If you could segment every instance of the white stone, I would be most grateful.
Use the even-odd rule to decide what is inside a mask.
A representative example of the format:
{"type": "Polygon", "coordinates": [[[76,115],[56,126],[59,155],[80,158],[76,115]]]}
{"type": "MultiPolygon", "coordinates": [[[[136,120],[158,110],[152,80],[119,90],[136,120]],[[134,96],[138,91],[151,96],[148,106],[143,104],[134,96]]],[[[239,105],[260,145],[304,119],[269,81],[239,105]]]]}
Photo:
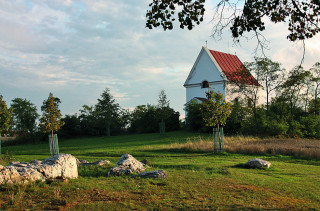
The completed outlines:
{"type": "Polygon", "coordinates": [[[139,176],[137,177],[148,178],[164,178],[168,177],[167,173],[163,170],[155,170],[153,171],[143,172],[136,176],[139,176]]]}
{"type": "Polygon", "coordinates": [[[115,167],[110,169],[108,173],[108,176],[118,176],[124,174],[141,173],[139,172],[145,171],[145,169],[144,164],[134,158],[132,155],[128,154],[124,154],[124,156],[123,154],[118,162],[117,162],[115,167]]]}
{"type": "Polygon", "coordinates": [[[39,166],[38,171],[42,173],[47,178],[55,178],[59,176],[67,178],[72,178],[70,179],[78,178],[78,174],[76,158],[73,156],[69,154],[59,154],[52,157],[48,158],[43,161],[41,166],[39,166]]]}
{"type": "Polygon", "coordinates": [[[251,168],[263,168],[261,167],[269,168],[271,165],[271,163],[267,161],[257,158],[255,158],[248,161],[248,162],[244,164],[246,167],[251,168]]]}
{"type": "Polygon", "coordinates": [[[69,154],[60,154],[53,157],[48,158],[41,162],[30,161],[30,163],[21,162],[12,162],[11,165],[5,167],[0,165],[0,184],[12,183],[31,182],[39,180],[43,181],[47,179],[59,177],[69,178],[73,179],[78,177],[78,173],[76,161],[75,157],[69,154]]]}

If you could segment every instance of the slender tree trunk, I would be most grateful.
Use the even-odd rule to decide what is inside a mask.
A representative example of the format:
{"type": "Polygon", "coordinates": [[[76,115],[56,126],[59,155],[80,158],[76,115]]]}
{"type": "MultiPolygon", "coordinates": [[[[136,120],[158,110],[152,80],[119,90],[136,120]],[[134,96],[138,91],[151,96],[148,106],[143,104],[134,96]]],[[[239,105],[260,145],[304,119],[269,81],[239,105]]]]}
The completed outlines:
{"type": "Polygon", "coordinates": [[[308,97],[309,91],[309,87],[307,90],[305,102],[305,113],[307,111],[308,97]]]}
{"type": "Polygon", "coordinates": [[[266,86],[266,96],[267,94],[266,99],[267,103],[266,101],[266,106],[267,114],[266,112],[267,118],[268,120],[269,114],[269,90],[267,86],[267,83],[266,86]]]}

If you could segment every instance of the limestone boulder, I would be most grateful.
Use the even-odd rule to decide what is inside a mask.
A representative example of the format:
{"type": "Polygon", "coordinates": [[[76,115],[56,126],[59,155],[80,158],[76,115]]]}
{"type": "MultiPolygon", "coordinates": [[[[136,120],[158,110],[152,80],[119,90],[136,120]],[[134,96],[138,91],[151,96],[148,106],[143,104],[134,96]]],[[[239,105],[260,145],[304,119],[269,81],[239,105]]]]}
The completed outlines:
{"type": "Polygon", "coordinates": [[[143,178],[164,178],[168,177],[167,173],[163,170],[155,170],[153,171],[143,172],[136,176],[143,178]]]}
{"type": "Polygon", "coordinates": [[[244,166],[248,168],[269,168],[271,165],[271,163],[267,161],[257,158],[253,158],[255,159],[252,159],[245,163],[244,166]]]}
{"type": "Polygon", "coordinates": [[[62,177],[74,179],[74,178],[78,178],[78,172],[76,158],[73,156],[69,154],[59,154],[52,157],[48,158],[43,161],[42,162],[38,169],[38,171],[42,173],[46,178],[51,178],[62,177]]]}
{"type": "Polygon", "coordinates": [[[11,162],[9,166],[4,166],[6,167],[0,165],[0,184],[13,183],[31,182],[39,180],[43,181],[52,178],[62,177],[69,178],[73,179],[78,177],[78,173],[76,161],[75,157],[69,154],[58,154],[58,155],[48,158],[43,161],[31,161],[30,163],[22,162],[14,161],[16,162],[11,162]]]}
{"type": "Polygon", "coordinates": [[[108,173],[108,176],[117,176],[125,174],[126,175],[134,173],[139,173],[145,171],[145,169],[144,164],[134,158],[132,155],[128,154],[125,154],[121,156],[120,160],[116,163],[115,167],[110,169],[108,173]]]}

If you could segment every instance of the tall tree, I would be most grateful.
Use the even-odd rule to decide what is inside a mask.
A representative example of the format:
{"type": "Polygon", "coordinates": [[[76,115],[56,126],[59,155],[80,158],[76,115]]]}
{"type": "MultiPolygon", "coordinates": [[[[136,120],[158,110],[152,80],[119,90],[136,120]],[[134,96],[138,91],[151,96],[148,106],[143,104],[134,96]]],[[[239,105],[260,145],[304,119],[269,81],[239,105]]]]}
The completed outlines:
{"type": "Polygon", "coordinates": [[[271,59],[267,58],[261,58],[255,57],[255,61],[250,63],[247,63],[246,67],[248,68],[250,72],[257,76],[255,77],[264,88],[266,92],[266,104],[267,114],[268,114],[270,98],[271,93],[276,90],[280,86],[284,79],[284,70],[285,69],[281,68],[280,63],[272,61],[271,59]]]}
{"type": "Polygon", "coordinates": [[[106,88],[101,95],[101,99],[98,99],[98,103],[95,105],[95,109],[98,120],[102,122],[104,125],[106,129],[107,136],[110,136],[110,129],[111,125],[119,119],[119,116],[120,108],[119,104],[115,102],[115,100],[111,94],[109,89],[107,88],[106,88]]]}
{"type": "Polygon", "coordinates": [[[65,123],[61,120],[62,116],[61,112],[59,109],[59,103],[61,102],[59,98],[55,98],[52,93],[50,93],[48,99],[44,101],[42,106],[41,109],[42,113],[42,117],[40,119],[40,127],[41,129],[44,133],[51,132],[52,136],[52,143],[53,141],[53,137],[54,131],[58,131],[65,123]]]}
{"type": "Polygon", "coordinates": [[[170,113],[169,100],[167,100],[167,97],[164,90],[161,90],[159,94],[158,104],[157,106],[158,110],[158,114],[161,121],[160,126],[160,133],[163,134],[165,133],[165,122],[168,117],[169,117],[170,113]]]}
{"type": "Polygon", "coordinates": [[[214,92],[214,90],[209,90],[211,91],[206,92],[206,99],[201,105],[200,109],[206,126],[212,127],[217,126],[219,145],[220,150],[216,149],[216,143],[218,143],[216,139],[214,141],[215,145],[214,150],[217,151],[223,150],[223,140],[221,136],[220,126],[224,126],[226,124],[227,120],[231,113],[231,107],[229,103],[224,100],[223,94],[218,91],[219,92],[214,92]]]}
{"type": "Polygon", "coordinates": [[[253,111],[254,116],[256,119],[257,109],[257,105],[259,101],[261,96],[259,96],[261,91],[262,91],[262,87],[260,84],[260,79],[261,81],[263,75],[263,71],[259,68],[256,68],[256,63],[254,62],[248,63],[250,62],[245,62],[243,66],[232,74],[232,77],[238,79],[231,82],[233,86],[232,92],[237,94],[241,94],[238,96],[244,96],[239,99],[242,104],[243,104],[247,103],[247,107],[251,108],[253,111]],[[246,100],[248,102],[242,102],[246,100]],[[255,74],[250,74],[253,73],[255,74]]]}
{"type": "Polygon", "coordinates": [[[36,126],[36,121],[39,116],[38,112],[37,114],[37,109],[35,105],[26,99],[18,98],[16,98],[12,100],[11,106],[13,110],[13,120],[15,128],[20,133],[27,133],[31,134],[34,133],[36,126]]]}
{"type": "Polygon", "coordinates": [[[0,95],[0,136],[1,138],[1,133],[5,132],[9,129],[12,124],[12,108],[8,108],[5,101],[4,102],[3,97],[4,96],[0,95]]]}
{"type": "Polygon", "coordinates": [[[281,95],[283,99],[287,99],[289,103],[290,107],[290,113],[292,118],[294,114],[294,109],[300,104],[303,99],[301,98],[303,95],[304,88],[306,84],[306,78],[310,76],[310,72],[309,71],[305,71],[302,66],[297,66],[291,70],[288,77],[281,86],[282,90],[281,95]]]}
{"type": "Polygon", "coordinates": [[[311,80],[313,84],[314,92],[314,110],[315,114],[319,112],[317,108],[319,106],[318,97],[320,90],[320,62],[318,62],[313,65],[313,67],[308,71],[310,71],[312,75],[312,79],[311,80]]]}

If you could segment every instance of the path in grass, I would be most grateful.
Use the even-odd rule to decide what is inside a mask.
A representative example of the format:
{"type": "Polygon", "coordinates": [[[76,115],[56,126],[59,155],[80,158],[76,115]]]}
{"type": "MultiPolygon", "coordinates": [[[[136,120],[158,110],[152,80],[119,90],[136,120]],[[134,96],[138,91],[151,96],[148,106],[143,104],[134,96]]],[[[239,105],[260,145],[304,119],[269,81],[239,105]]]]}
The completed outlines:
{"type": "MultiPolygon", "coordinates": [[[[315,160],[311,161],[293,158],[286,156],[258,156],[273,163],[271,169],[244,169],[235,167],[238,163],[243,163],[256,156],[229,154],[216,155],[212,153],[186,153],[181,150],[167,149],[163,146],[178,142],[184,143],[188,137],[198,135],[184,132],[175,132],[162,136],[155,134],[150,134],[78,139],[65,140],[60,142],[60,152],[65,153],[70,153],[81,159],[92,161],[103,159],[109,159],[114,165],[123,153],[130,153],[138,159],[148,159],[154,164],[150,170],[163,169],[169,174],[169,178],[161,180],[155,179],[137,179],[129,177],[105,177],[109,168],[79,168],[80,178],[65,184],[46,184],[42,183],[20,188],[10,186],[1,189],[1,195],[0,208],[11,208],[18,205],[23,208],[46,209],[104,209],[108,210],[127,209],[243,209],[320,209],[320,178],[320,161],[315,160]],[[23,194],[23,202],[18,198],[23,194]]],[[[4,147],[3,151],[12,152],[19,161],[29,161],[35,159],[43,159],[49,156],[48,144],[34,144],[32,145],[4,147]]]]}

